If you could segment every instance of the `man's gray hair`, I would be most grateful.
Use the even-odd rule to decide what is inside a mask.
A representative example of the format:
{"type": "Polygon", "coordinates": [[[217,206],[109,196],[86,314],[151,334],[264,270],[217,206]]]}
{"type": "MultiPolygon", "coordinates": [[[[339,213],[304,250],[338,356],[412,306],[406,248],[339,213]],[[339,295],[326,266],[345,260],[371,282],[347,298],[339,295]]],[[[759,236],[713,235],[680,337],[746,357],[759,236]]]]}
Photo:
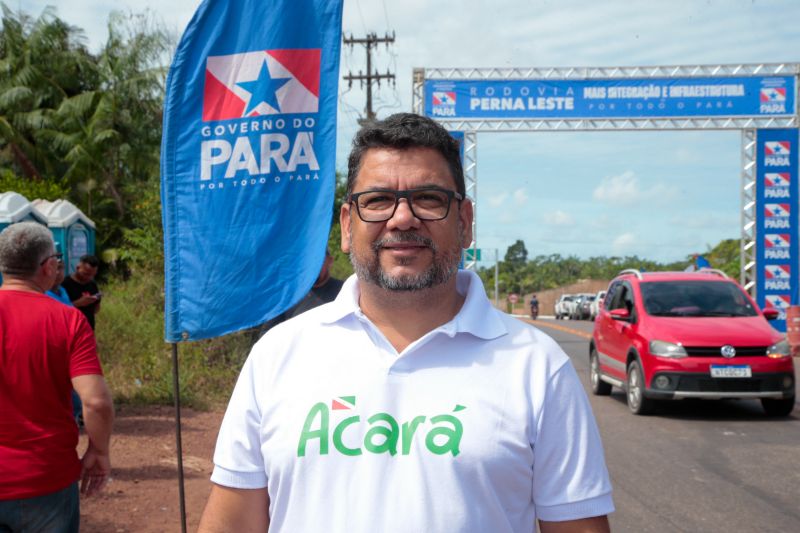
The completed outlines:
{"type": "Polygon", "coordinates": [[[54,240],[48,228],[38,223],[32,222],[19,222],[9,226],[0,233],[0,271],[4,275],[27,278],[33,277],[41,264],[54,249],[54,240]]]}

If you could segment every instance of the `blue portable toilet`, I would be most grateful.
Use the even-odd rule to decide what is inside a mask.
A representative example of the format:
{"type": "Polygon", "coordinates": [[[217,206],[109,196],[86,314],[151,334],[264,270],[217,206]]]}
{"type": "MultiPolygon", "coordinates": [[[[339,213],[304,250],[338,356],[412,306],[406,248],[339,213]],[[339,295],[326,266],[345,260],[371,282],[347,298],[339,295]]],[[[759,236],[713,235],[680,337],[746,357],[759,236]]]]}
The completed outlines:
{"type": "MultiPolygon", "coordinates": [[[[12,224],[25,221],[33,221],[47,226],[46,220],[23,195],[12,191],[0,193],[0,231],[12,224]]],[[[0,284],[2,284],[2,277],[0,274],[0,284]]]]}
{"type": "Polygon", "coordinates": [[[0,232],[11,224],[24,221],[32,221],[47,225],[46,220],[23,195],[12,191],[0,193],[0,232]]]}
{"type": "Polygon", "coordinates": [[[81,256],[88,254],[95,255],[95,223],[73,204],[66,200],[47,201],[47,200],[38,199],[31,202],[32,206],[46,221],[48,227],[53,235],[57,248],[61,250],[64,255],[64,259],[67,275],[75,270],[81,256]]]}

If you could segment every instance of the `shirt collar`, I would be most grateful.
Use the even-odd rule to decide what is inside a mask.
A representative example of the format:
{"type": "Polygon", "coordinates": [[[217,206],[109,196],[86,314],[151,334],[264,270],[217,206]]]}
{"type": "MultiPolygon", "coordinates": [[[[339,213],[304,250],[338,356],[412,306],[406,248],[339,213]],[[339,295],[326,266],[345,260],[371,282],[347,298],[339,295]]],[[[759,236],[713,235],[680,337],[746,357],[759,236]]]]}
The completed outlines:
{"type": "MultiPolygon", "coordinates": [[[[487,298],[483,284],[478,275],[471,271],[461,270],[457,273],[456,284],[458,292],[465,296],[465,301],[458,313],[452,320],[439,328],[452,337],[458,333],[467,333],[483,339],[491,339],[499,337],[507,333],[507,329],[495,308],[491,304],[487,298]]],[[[321,318],[322,323],[332,324],[350,315],[362,315],[358,304],[359,294],[359,282],[354,273],[345,282],[337,297],[331,304],[327,305],[321,318]]]]}

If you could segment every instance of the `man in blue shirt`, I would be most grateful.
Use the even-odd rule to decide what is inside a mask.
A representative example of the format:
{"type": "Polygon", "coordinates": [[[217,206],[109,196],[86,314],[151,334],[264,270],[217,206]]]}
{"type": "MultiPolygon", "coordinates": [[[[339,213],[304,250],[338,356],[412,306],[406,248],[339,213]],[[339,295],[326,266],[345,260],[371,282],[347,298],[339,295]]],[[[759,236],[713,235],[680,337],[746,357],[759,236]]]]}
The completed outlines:
{"type": "Polygon", "coordinates": [[[46,293],[49,296],[69,306],[73,306],[66,291],[61,285],[65,277],[65,266],[63,262],[61,254],[58,254],[58,272],[56,280],[54,284],[46,293]]]}

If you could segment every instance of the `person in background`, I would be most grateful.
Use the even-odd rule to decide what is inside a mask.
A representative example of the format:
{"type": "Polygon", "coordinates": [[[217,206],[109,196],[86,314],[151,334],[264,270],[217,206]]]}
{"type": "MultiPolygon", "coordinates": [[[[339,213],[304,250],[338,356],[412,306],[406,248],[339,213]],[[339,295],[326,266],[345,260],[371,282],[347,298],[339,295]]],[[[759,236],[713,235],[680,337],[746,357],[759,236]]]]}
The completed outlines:
{"type": "Polygon", "coordinates": [[[110,473],[110,438],[113,420],[113,403],[98,359],[94,335],[84,316],[74,307],[64,305],[45,295],[58,276],[58,258],[52,237],[47,227],[33,222],[22,222],[9,226],[0,233],[0,268],[4,281],[0,291],[0,428],[0,531],[30,531],[79,532],[79,493],[89,496],[104,488],[110,473]],[[88,447],[81,458],[77,455],[78,430],[72,418],[69,393],[73,387],[83,400],[88,447]]]}
{"type": "Polygon", "coordinates": [[[531,298],[530,303],[530,314],[531,318],[535,320],[538,318],[539,308],[539,302],[535,293],[531,298]]]}
{"type": "Polygon", "coordinates": [[[72,306],[72,303],[65,289],[61,285],[65,278],[65,266],[63,260],[62,254],[58,253],[58,271],[55,283],[45,292],[49,296],[67,305],[72,306]]]}
{"type": "Polygon", "coordinates": [[[97,273],[99,265],[99,261],[95,256],[89,255],[84,255],[80,259],[75,271],[63,281],[62,285],[66,291],[73,306],[79,309],[87,319],[93,331],[95,328],[95,316],[100,310],[101,293],[94,279],[97,273]]]}
{"type": "MultiPolygon", "coordinates": [[[[59,253],[57,258],[58,260],[58,269],[56,279],[51,287],[45,294],[64,304],[72,307],[72,304],[66,291],[61,285],[65,278],[65,266],[63,260],[62,254],[59,253]]],[[[71,393],[73,408],[73,416],[80,428],[83,426],[82,405],[80,398],[74,388],[71,393]]]]}
{"type": "Polygon", "coordinates": [[[700,270],[706,268],[711,268],[710,262],[703,256],[699,254],[692,254],[692,263],[683,270],[687,272],[692,272],[700,270]]]}
{"type": "Polygon", "coordinates": [[[348,255],[356,273],[347,280],[335,300],[300,315],[267,332],[251,351],[238,379],[221,426],[214,455],[213,486],[198,529],[202,533],[233,531],[387,533],[417,531],[436,533],[533,532],[538,524],[542,533],[605,533],[610,529],[606,515],[614,510],[601,441],[585,392],[569,358],[550,337],[526,323],[493,308],[477,273],[457,270],[464,250],[472,241],[473,203],[467,199],[458,143],[441,125],[426,117],[403,113],[365,124],[355,138],[348,165],[347,197],[340,210],[341,248],[348,255]]]}

